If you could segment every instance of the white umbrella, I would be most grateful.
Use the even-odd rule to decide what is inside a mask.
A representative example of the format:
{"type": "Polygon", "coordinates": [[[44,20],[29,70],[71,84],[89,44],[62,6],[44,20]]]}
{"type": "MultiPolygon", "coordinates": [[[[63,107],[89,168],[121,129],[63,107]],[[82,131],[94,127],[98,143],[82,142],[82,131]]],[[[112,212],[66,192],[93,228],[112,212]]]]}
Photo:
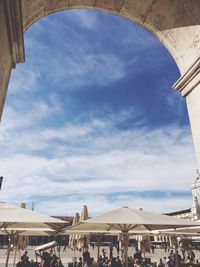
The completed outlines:
{"type": "MultiPolygon", "coordinates": [[[[64,226],[66,226],[68,222],[64,221],[44,215],[38,212],[30,210],[9,204],[4,202],[0,202],[0,230],[2,231],[6,231],[8,234],[12,232],[11,228],[20,229],[26,229],[23,231],[26,231],[31,228],[45,228],[49,227],[57,231],[61,230],[64,226]]],[[[11,237],[10,240],[7,253],[6,265],[5,266],[7,267],[9,259],[10,250],[11,242],[11,237]]],[[[17,231],[17,229],[15,233],[16,235],[17,231]]],[[[13,232],[11,235],[13,236],[13,232]]]]}
{"type": "MultiPolygon", "coordinates": [[[[17,237],[17,242],[16,246],[15,253],[16,254],[17,248],[18,250],[22,249],[20,250],[26,250],[24,249],[28,246],[29,242],[28,237],[29,236],[21,235],[17,237]]],[[[24,203],[22,203],[21,205],[22,206],[20,207],[25,209],[26,208],[26,204],[24,203]]],[[[15,255],[14,262],[15,264],[16,255],[15,255]]]]}
{"type": "Polygon", "coordinates": [[[182,227],[187,227],[200,225],[200,223],[197,223],[165,215],[144,211],[140,209],[132,209],[127,207],[123,207],[112,211],[100,216],[93,218],[87,220],[83,222],[80,222],[77,226],[69,228],[69,230],[83,230],[87,231],[94,230],[98,231],[99,230],[108,230],[106,231],[118,230],[122,235],[123,242],[124,248],[124,257],[123,259],[126,267],[128,266],[128,233],[132,231],[137,231],[149,230],[149,231],[153,230],[168,229],[172,228],[174,229],[182,227]]]}
{"type": "MultiPolygon", "coordinates": [[[[73,251],[73,266],[75,266],[75,251],[77,248],[77,244],[78,238],[77,233],[71,233],[69,237],[69,241],[68,245],[73,251]]],[[[79,213],[75,213],[75,215],[73,219],[72,226],[76,226],[79,222],[79,213]]]]}
{"type": "Polygon", "coordinates": [[[57,233],[56,231],[50,228],[16,228],[10,227],[6,229],[0,229],[0,235],[5,235],[22,236],[47,236],[56,235],[57,233]]]}
{"type": "MultiPolygon", "coordinates": [[[[77,234],[76,232],[74,233],[70,233],[68,247],[72,249],[74,251],[77,247],[77,234]]],[[[72,226],[76,226],[79,222],[79,213],[75,213],[75,216],[73,218],[72,226]]]]}
{"type": "Polygon", "coordinates": [[[22,208],[4,202],[0,202],[0,229],[8,229],[9,227],[20,228],[45,228],[49,227],[53,229],[58,231],[68,224],[69,222],[64,221],[45,215],[42,214],[38,212],[27,209],[22,208]]]}
{"type": "MultiPolygon", "coordinates": [[[[90,235],[88,234],[79,234],[77,240],[77,246],[79,250],[86,249],[88,249],[90,240],[90,235]]],[[[89,218],[88,213],[88,209],[86,205],[83,206],[83,207],[79,221],[81,222],[87,220],[89,218]]]]}

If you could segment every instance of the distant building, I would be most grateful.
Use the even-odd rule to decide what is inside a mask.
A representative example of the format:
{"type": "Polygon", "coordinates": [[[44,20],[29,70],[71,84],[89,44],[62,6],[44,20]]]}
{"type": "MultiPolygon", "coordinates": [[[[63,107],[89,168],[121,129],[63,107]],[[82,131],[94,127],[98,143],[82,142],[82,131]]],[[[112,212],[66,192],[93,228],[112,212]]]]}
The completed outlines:
{"type": "Polygon", "coordinates": [[[198,176],[195,181],[191,188],[192,190],[192,192],[193,204],[191,208],[186,209],[174,212],[168,213],[166,213],[166,215],[178,217],[178,218],[189,219],[193,221],[195,221],[200,220],[200,176],[198,172],[198,176]]]}
{"type": "Polygon", "coordinates": [[[196,179],[195,183],[192,186],[193,203],[191,210],[192,217],[194,221],[199,220],[200,218],[200,177],[199,175],[196,179]]]}
{"type": "Polygon", "coordinates": [[[187,209],[182,210],[169,213],[165,213],[165,215],[173,216],[179,218],[188,219],[192,220],[193,216],[192,218],[191,208],[187,209]]]}
{"type": "MultiPolygon", "coordinates": [[[[198,172],[198,178],[197,176],[196,180],[192,186],[191,185],[192,193],[193,203],[191,208],[186,209],[173,212],[169,213],[165,213],[165,215],[177,217],[177,218],[188,219],[194,221],[200,220],[200,176],[198,172]]],[[[165,242],[167,241],[170,246],[172,246],[172,242],[170,237],[164,236],[155,236],[154,238],[154,242],[165,242]]]]}

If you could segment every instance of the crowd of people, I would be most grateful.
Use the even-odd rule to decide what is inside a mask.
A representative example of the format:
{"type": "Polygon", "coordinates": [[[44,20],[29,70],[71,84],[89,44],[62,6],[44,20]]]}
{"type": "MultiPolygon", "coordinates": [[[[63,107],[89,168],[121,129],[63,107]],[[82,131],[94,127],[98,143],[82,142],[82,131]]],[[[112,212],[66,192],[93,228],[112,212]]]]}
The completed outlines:
{"type": "Polygon", "coordinates": [[[195,259],[195,255],[193,251],[191,250],[187,252],[187,255],[184,254],[186,253],[182,251],[182,257],[178,252],[176,256],[176,253],[172,250],[170,252],[168,257],[163,257],[163,259],[159,259],[159,261],[157,265],[157,267],[165,267],[176,266],[176,260],[179,266],[185,266],[189,265],[190,266],[194,265],[196,266],[200,266],[199,261],[198,259],[195,259]]]}
{"type": "MultiPolygon", "coordinates": [[[[151,258],[143,258],[141,252],[137,247],[133,255],[128,257],[128,267],[146,267],[150,266],[161,267],[175,267],[177,263],[179,267],[186,266],[198,266],[200,267],[200,263],[198,259],[195,259],[195,255],[193,251],[192,250],[187,252],[186,256],[184,252],[182,256],[178,253],[176,254],[172,248],[169,252],[169,256],[159,259],[160,260],[156,263],[152,263],[150,259],[151,258]]],[[[90,253],[86,250],[83,254],[83,259],[81,256],[78,261],[76,267],[124,267],[124,263],[122,259],[118,254],[115,258],[114,256],[113,258],[112,249],[111,249],[108,254],[105,249],[102,249],[102,253],[99,258],[98,262],[95,261],[94,258],[90,257],[90,253]]]]}
{"type": "Polygon", "coordinates": [[[51,249],[50,252],[48,252],[44,251],[41,255],[37,255],[40,257],[39,263],[38,261],[29,260],[28,253],[28,251],[24,251],[26,252],[21,256],[21,260],[16,264],[16,267],[64,267],[64,264],[63,266],[62,262],[59,257],[58,257],[54,254],[53,253],[51,249]]]}
{"type": "MultiPolygon", "coordinates": [[[[158,267],[175,267],[177,262],[180,267],[185,266],[192,266],[193,263],[196,266],[200,266],[199,260],[195,259],[195,255],[193,251],[187,253],[177,254],[171,249],[169,252],[169,256],[164,257],[159,259],[158,263],[152,263],[150,258],[143,258],[140,250],[137,247],[132,256],[128,256],[128,267],[147,267],[151,266],[158,267]]],[[[84,251],[77,261],[72,262],[68,264],[68,267],[124,267],[125,264],[122,259],[123,257],[123,250],[120,257],[118,253],[114,258],[113,253],[113,248],[114,247],[110,246],[108,252],[104,247],[100,254],[98,259],[96,260],[91,256],[89,251],[87,250],[84,251]]],[[[27,251],[21,256],[21,260],[17,263],[16,267],[64,267],[60,258],[53,253],[53,250],[48,251],[50,252],[45,251],[37,255],[39,258],[39,262],[30,261],[28,255],[27,251]]]]}
{"type": "MultiPolygon", "coordinates": [[[[107,252],[105,248],[102,249],[102,253],[99,258],[97,263],[93,257],[90,257],[90,255],[89,251],[86,250],[83,254],[83,258],[81,257],[80,256],[78,263],[77,261],[76,267],[123,267],[124,265],[124,263],[121,257],[118,254],[115,258],[113,255],[113,249],[111,246],[109,250],[109,255],[107,255],[107,252]]],[[[133,257],[128,257],[128,267],[135,267],[144,266],[148,266],[148,264],[147,264],[143,261],[141,252],[140,252],[137,248],[135,253],[134,253],[133,257]]]]}

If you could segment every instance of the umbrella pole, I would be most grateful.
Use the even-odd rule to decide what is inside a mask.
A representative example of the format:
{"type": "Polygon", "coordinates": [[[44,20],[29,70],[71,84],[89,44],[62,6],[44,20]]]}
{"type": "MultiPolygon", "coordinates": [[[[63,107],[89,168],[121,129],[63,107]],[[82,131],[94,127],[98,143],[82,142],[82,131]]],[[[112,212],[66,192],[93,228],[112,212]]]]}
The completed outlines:
{"type": "Polygon", "coordinates": [[[16,243],[15,250],[14,258],[13,267],[14,267],[16,262],[17,250],[17,245],[16,243]]]}
{"type": "Polygon", "coordinates": [[[100,237],[98,234],[97,239],[97,262],[99,265],[100,251],[100,237]]]}
{"type": "Polygon", "coordinates": [[[178,251],[178,245],[177,238],[175,235],[174,239],[175,251],[175,262],[176,260],[175,266],[178,267],[179,267],[178,251]]]}
{"type": "Polygon", "coordinates": [[[18,235],[17,235],[15,243],[15,251],[14,258],[13,267],[15,266],[17,253],[18,243],[18,235]]]}
{"type": "Polygon", "coordinates": [[[9,241],[8,245],[7,252],[6,260],[5,267],[8,267],[9,257],[10,257],[11,245],[11,236],[9,236],[9,241]]]}
{"type": "Polygon", "coordinates": [[[60,261],[60,246],[57,246],[57,250],[59,259],[60,261]]]}
{"type": "Polygon", "coordinates": [[[126,231],[122,231],[123,248],[124,250],[123,254],[123,258],[124,266],[127,267],[128,267],[128,232],[126,231]]]}
{"type": "Polygon", "coordinates": [[[73,267],[75,267],[75,246],[73,249],[73,267]]]}

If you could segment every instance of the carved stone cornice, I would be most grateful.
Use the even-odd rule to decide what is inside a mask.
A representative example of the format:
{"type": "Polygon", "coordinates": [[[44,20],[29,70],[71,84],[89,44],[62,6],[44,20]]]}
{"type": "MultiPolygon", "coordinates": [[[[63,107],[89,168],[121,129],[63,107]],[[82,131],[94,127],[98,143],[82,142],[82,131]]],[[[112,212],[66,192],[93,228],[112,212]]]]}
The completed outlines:
{"type": "Polygon", "coordinates": [[[13,67],[14,68],[15,67],[17,63],[21,63],[25,61],[24,45],[23,28],[23,24],[21,0],[3,0],[3,7],[5,11],[6,16],[5,17],[6,21],[7,33],[9,45],[10,53],[12,57],[13,67]]]}
{"type": "Polygon", "coordinates": [[[179,79],[173,86],[174,89],[177,90],[185,97],[194,89],[200,84],[200,58],[198,58],[193,65],[189,68],[187,72],[179,78],[179,79]]]}

